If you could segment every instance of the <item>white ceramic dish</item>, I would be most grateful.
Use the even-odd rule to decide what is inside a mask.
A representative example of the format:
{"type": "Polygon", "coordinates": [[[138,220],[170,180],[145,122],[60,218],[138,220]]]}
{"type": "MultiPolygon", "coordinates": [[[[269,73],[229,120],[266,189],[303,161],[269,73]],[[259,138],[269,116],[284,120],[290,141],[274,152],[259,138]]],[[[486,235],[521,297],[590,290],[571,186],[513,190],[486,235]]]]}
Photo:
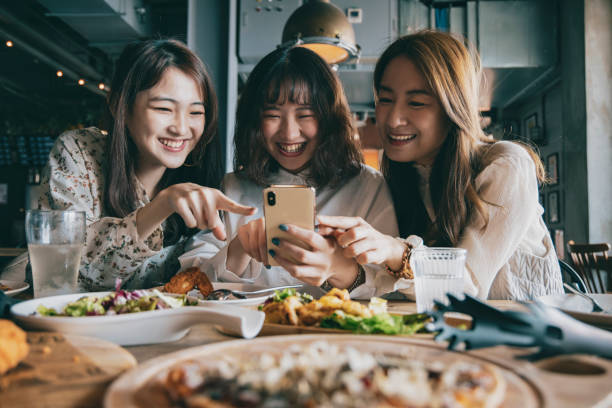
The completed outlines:
{"type": "Polygon", "coordinates": [[[0,280],[0,284],[8,287],[12,289],[4,291],[5,295],[12,296],[22,292],[28,289],[30,286],[29,284],[25,282],[6,280],[0,280]]]}
{"type": "MultiPolygon", "coordinates": [[[[586,323],[612,330],[612,314],[600,312],[592,312],[592,303],[578,295],[570,293],[566,294],[550,295],[539,297],[538,300],[547,305],[555,307],[580,320],[586,323]]],[[[588,294],[606,309],[612,308],[612,294],[588,294]]]]}
{"type": "Polygon", "coordinates": [[[12,306],[11,312],[18,323],[28,329],[50,331],[98,337],[122,345],[152,344],[177,340],[186,335],[192,325],[203,323],[220,325],[236,335],[246,338],[256,337],[264,324],[265,314],[257,310],[224,304],[214,304],[199,301],[200,306],[187,306],[179,308],[106,316],[69,317],[63,316],[41,316],[36,314],[36,308],[41,305],[61,311],[66,304],[84,296],[104,296],[110,292],[91,292],[40,298],[22,302],[12,306]]]}

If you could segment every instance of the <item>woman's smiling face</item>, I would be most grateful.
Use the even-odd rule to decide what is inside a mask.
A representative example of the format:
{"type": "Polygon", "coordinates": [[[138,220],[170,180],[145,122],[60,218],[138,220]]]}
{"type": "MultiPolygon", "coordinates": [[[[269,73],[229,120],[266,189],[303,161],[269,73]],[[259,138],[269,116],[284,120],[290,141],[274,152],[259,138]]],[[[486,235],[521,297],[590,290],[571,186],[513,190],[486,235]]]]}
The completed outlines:
{"type": "Polygon", "coordinates": [[[177,68],[171,67],[166,70],[157,84],[153,87],[138,93],[131,111],[128,116],[127,123],[130,135],[138,150],[138,157],[137,168],[146,171],[155,169],[176,168],[182,166],[188,155],[194,148],[203,134],[205,123],[204,103],[200,88],[194,79],[177,68]]]}
{"type": "Polygon", "coordinates": [[[262,113],[261,128],[267,151],[285,170],[296,173],[304,169],[312,159],[318,143],[318,122],[314,111],[310,105],[287,101],[283,103],[265,105],[262,113]]]}
{"type": "Polygon", "coordinates": [[[422,165],[432,165],[449,131],[449,121],[439,101],[427,84],[424,76],[411,60],[403,56],[398,56],[389,62],[383,73],[377,95],[376,112],[377,125],[386,155],[392,160],[399,162],[415,162],[422,165]]]}

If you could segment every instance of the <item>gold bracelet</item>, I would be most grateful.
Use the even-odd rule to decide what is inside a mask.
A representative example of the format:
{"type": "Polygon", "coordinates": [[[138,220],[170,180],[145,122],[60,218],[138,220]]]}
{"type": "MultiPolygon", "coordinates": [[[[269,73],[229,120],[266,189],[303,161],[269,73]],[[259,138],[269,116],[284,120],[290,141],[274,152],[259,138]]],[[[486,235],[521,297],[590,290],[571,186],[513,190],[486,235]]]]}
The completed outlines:
{"type": "Polygon", "coordinates": [[[387,265],[385,265],[387,272],[396,278],[410,279],[414,278],[413,272],[410,266],[410,257],[412,250],[412,246],[408,243],[404,241],[405,247],[406,247],[402,256],[401,267],[397,270],[393,270],[387,265]]]}

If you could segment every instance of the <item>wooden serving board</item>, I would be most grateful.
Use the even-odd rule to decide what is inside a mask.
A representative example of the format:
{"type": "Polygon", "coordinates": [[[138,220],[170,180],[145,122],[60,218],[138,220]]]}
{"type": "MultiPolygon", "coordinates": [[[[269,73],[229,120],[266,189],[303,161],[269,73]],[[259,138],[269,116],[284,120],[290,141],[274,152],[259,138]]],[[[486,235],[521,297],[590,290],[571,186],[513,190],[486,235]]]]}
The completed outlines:
{"type": "Polygon", "coordinates": [[[59,407],[96,407],[101,406],[105,390],[112,380],[124,371],[136,365],[136,360],[128,351],[113,343],[96,338],[48,332],[27,332],[27,338],[30,348],[28,355],[20,364],[0,377],[0,408],[9,407],[59,407]]]}

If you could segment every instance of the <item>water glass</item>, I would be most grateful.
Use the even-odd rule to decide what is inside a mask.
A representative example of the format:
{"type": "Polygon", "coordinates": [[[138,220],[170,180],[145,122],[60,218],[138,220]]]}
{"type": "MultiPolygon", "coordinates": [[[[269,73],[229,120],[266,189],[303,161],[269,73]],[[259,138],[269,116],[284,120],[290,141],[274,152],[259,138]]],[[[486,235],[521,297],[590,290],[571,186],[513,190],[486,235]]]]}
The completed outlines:
{"type": "Polygon", "coordinates": [[[32,274],[34,294],[34,298],[77,292],[77,280],[81,257],[84,246],[86,230],[85,212],[79,211],[54,211],[28,210],[26,214],[25,228],[32,274]]]}
{"type": "Polygon", "coordinates": [[[412,251],[410,259],[410,264],[414,274],[417,309],[419,313],[429,310],[433,310],[434,306],[433,300],[435,299],[443,303],[447,303],[446,293],[451,293],[457,295],[464,293],[464,281],[466,250],[459,248],[417,248],[412,251]]]}

